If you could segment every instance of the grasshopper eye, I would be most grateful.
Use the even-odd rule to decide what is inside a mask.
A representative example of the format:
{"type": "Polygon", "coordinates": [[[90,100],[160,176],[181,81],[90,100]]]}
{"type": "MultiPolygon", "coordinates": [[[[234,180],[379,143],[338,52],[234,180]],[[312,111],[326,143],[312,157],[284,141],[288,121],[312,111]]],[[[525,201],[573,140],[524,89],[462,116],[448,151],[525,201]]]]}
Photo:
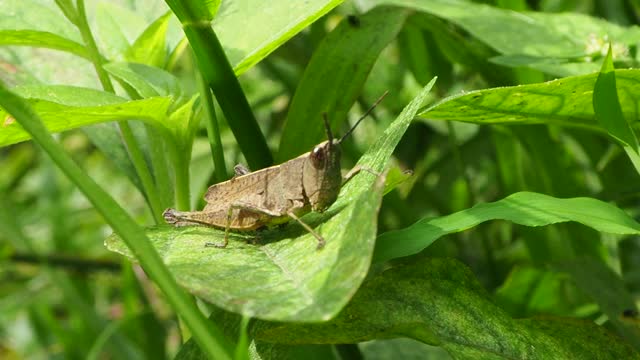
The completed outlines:
{"type": "Polygon", "coordinates": [[[323,148],[319,146],[316,146],[311,152],[310,156],[313,163],[314,167],[318,168],[323,166],[325,159],[325,153],[323,148]]]}

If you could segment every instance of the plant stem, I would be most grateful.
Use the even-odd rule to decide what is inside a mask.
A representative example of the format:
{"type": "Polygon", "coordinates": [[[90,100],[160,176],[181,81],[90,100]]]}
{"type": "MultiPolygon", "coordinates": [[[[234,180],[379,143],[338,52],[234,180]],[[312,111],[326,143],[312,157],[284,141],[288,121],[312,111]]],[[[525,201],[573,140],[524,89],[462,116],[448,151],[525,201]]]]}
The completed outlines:
{"type": "Polygon", "coordinates": [[[174,0],[165,0],[182,24],[186,36],[193,50],[200,71],[207,85],[211,88],[246,159],[250,168],[259,169],[272,165],[273,161],[269,148],[246,98],[220,43],[207,18],[208,14],[200,14],[197,9],[192,8],[193,5],[189,2],[174,0]]]}
{"type": "Polygon", "coordinates": [[[173,156],[176,160],[173,162],[175,167],[176,200],[176,205],[178,210],[190,210],[190,191],[189,184],[190,180],[189,171],[189,159],[180,159],[179,155],[173,156]]]}
{"type": "Polygon", "coordinates": [[[89,26],[85,9],[84,0],[77,0],[77,27],[80,32],[87,50],[90,59],[95,69],[99,79],[105,91],[115,93],[115,90],[107,72],[102,68],[103,60],[98,49],[94,38],[89,26]]]}
{"type": "Polygon", "coordinates": [[[206,127],[211,151],[214,165],[214,180],[216,183],[221,182],[227,179],[228,173],[226,167],[222,145],[220,135],[219,125],[216,117],[215,108],[211,91],[206,85],[201,76],[198,76],[198,82],[200,89],[202,103],[204,104],[205,112],[207,116],[206,127]]]}
{"type": "Polygon", "coordinates": [[[119,125],[124,142],[128,150],[130,157],[142,183],[155,223],[160,225],[163,221],[162,214],[163,209],[154,181],[146,163],[144,156],[141,150],[138,146],[132,130],[127,121],[120,121],[119,125]]]}

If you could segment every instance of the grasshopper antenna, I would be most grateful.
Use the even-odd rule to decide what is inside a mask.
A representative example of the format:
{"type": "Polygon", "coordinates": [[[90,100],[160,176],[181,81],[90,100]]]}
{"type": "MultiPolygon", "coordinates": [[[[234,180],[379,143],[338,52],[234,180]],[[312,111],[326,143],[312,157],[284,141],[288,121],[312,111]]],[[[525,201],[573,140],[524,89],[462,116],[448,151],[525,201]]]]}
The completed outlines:
{"type": "Polygon", "coordinates": [[[326,112],[322,112],[324,113],[322,114],[324,122],[325,128],[330,145],[331,144],[333,143],[333,137],[328,119],[327,114],[326,112]]]}
{"type": "Polygon", "coordinates": [[[348,136],[349,136],[362,120],[364,120],[374,109],[387,95],[389,91],[385,91],[373,104],[356,122],[353,127],[350,128],[338,141],[338,143],[340,143],[348,136]]]}

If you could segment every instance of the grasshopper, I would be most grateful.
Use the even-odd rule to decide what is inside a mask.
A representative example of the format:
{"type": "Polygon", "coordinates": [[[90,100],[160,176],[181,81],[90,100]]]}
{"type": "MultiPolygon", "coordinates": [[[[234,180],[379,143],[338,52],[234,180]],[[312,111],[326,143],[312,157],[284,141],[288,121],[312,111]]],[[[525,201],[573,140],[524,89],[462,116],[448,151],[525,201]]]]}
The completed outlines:
{"type": "Polygon", "coordinates": [[[225,229],[224,243],[212,245],[223,249],[228,243],[229,230],[240,231],[252,231],[262,227],[280,224],[295,220],[318,240],[317,249],[324,248],[325,239],[299,218],[310,211],[322,212],[335,202],[342,185],[362,169],[357,167],[348,172],[343,182],[340,164],[340,146],[342,142],[388,93],[385,92],[357,121],[340,139],[334,139],[326,116],[323,119],[328,140],[317,145],[309,152],[279,165],[269,167],[253,172],[241,165],[236,165],[234,177],[227,181],[210,186],[204,198],[207,204],[202,211],[185,212],[169,209],[164,211],[163,216],[166,222],[178,226],[203,225],[225,229]]]}

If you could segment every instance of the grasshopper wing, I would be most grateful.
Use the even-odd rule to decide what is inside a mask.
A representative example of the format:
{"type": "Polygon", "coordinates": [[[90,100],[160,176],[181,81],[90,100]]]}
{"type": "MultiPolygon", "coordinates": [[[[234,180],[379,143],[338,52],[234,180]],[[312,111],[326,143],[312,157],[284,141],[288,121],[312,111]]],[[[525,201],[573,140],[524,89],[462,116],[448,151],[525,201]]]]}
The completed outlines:
{"type": "Polygon", "coordinates": [[[210,186],[204,198],[208,203],[203,211],[226,211],[231,205],[245,205],[253,208],[280,215],[284,215],[287,211],[292,210],[301,204],[306,204],[302,182],[302,170],[306,156],[301,156],[277,166],[274,166],[236,177],[224,182],[210,186]]]}

